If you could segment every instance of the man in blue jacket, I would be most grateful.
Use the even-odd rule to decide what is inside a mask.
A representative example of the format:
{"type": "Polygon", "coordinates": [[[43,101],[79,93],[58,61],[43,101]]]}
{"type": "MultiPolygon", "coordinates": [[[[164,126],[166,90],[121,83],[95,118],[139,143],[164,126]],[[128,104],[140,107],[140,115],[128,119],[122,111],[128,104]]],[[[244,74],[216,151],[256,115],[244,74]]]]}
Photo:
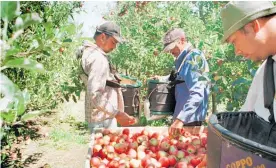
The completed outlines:
{"type": "Polygon", "coordinates": [[[182,83],[177,82],[175,89],[175,94],[176,104],[174,113],[173,118],[174,122],[169,129],[169,134],[174,135],[179,134],[183,126],[200,126],[205,119],[207,114],[208,104],[208,99],[210,84],[208,76],[209,68],[208,64],[203,53],[199,50],[192,47],[191,43],[188,42],[185,33],[182,29],[178,28],[174,28],[166,33],[163,40],[164,47],[164,51],[172,54],[175,58],[175,66],[177,74],[175,80],[182,82],[182,83]]]}

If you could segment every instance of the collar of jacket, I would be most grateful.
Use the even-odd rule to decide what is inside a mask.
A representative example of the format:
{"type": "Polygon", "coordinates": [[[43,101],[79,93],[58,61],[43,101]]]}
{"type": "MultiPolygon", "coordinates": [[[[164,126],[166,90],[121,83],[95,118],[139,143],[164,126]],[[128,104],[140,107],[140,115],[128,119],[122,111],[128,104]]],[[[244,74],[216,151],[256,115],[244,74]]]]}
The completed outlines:
{"type": "Polygon", "coordinates": [[[176,59],[175,62],[178,62],[183,60],[185,56],[189,53],[189,48],[193,46],[192,45],[191,43],[187,43],[184,48],[183,50],[176,59]]]}
{"type": "Polygon", "coordinates": [[[272,58],[275,62],[276,60],[276,53],[273,57],[272,55],[272,58]]]}
{"type": "Polygon", "coordinates": [[[94,43],[87,40],[84,40],[83,42],[83,46],[86,47],[90,47],[97,50],[102,54],[106,56],[108,54],[106,53],[98,46],[94,43]]]}

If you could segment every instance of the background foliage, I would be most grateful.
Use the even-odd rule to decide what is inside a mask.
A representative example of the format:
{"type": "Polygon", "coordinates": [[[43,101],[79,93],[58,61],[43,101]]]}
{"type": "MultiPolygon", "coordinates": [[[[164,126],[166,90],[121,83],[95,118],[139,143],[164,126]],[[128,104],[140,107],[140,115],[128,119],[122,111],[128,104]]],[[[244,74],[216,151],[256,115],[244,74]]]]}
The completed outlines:
{"type": "Polygon", "coordinates": [[[115,21],[121,25],[122,29],[122,33],[129,43],[119,46],[118,50],[112,54],[112,61],[119,69],[122,73],[126,73],[144,81],[144,87],[147,88],[146,79],[154,75],[165,75],[169,73],[173,65],[173,57],[162,53],[162,39],[164,34],[170,29],[176,27],[183,28],[189,41],[196,47],[204,52],[210,67],[210,75],[212,79],[212,94],[210,97],[210,110],[217,111],[216,106],[222,104],[224,108],[219,110],[235,111],[238,110],[244,102],[247,92],[256,69],[256,64],[235,56],[233,47],[221,44],[220,40],[223,34],[222,29],[220,15],[220,9],[228,2],[213,2],[201,1],[197,2],[118,2],[117,8],[106,16],[107,19],[115,21]],[[212,97],[215,102],[215,104],[212,104],[212,97]]]}
{"type": "MultiPolygon", "coordinates": [[[[74,99],[81,94],[81,87],[76,87],[73,81],[77,80],[77,76],[73,73],[77,70],[75,55],[75,51],[78,44],[78,40],[77,33],[80,28],[68,22],[68,18],[71,17],[73,12],[77,12],[81,10],[81,2],[37,2],[12,2],[6,1],[1,3],[1,66],[0,79],[1,97],[0,101],[1,119],[1,148],[10,148],[16,136],[21,136],[25,133],[21,127],[26,125],[25,121],[37,115],[55,108],[59,103],[73,95],[74,99]]],[[[1,156],[1,166],[7,166],[7,155],[3,153],[1,156]]],[[[77,85],[81,85],[78,81],[77,85]]]]}

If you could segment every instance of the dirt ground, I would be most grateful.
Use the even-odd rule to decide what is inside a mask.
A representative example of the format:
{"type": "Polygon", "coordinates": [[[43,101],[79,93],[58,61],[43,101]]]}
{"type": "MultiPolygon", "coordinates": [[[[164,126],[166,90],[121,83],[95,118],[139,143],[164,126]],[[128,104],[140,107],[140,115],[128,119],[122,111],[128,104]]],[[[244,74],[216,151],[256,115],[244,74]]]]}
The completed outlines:
{"type": "Polygon", "coordinates": [[[35,168],[83,168],[88,150],[89,135],[86,129],[80,129],[75,126],[80,125],[84,122],[84,97],[82,93],[81,99],[76,103],[72,101],[66,102],[59,108],[58,112],[51,114],[51,115],[39,117],[37,120],[46,125],[40,126],[39,132],[42,136],[35,140],[30,140],[29,142],[22,144],[21,148],[22,154],[22,159],[24,162],[24,167],[35,168]]]}

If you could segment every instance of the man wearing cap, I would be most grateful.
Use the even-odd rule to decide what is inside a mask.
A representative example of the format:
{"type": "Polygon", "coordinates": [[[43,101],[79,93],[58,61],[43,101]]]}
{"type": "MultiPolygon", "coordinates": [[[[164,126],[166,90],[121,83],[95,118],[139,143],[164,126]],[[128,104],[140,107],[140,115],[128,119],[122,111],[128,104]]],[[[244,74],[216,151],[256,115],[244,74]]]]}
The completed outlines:
{"type": "Polygon", "coordinates": [[[119,83],[119,80],[114,72],[112,67],[109,62],[107,53],[109,53],[116,48],[117,44],[123,41],[120,34],[120,27],[112,22],[107,22],[97,27],[94,37],[95,43],[96,44],[85,41],[80,51],[77,55],[81,58],[81,66],[83,70],[81,77],[87,88],[85,98],[85,118],[88,123],[91,132],[93,128],[98,127],[112,128],[117,127],[117,122],[122,126],[126,126],[131,125],[135,123],[135,119],[124,112],[124,104],[122,94],[119,83]]]}
{"type": "Polygon", "coordinates": [[[185,33],[181,28],[175,28],[168,31],[165,35],[163,40],[164,46],[164,52],[168,52],[174,56],[175,60],[176,75],[171,83],[175,83],[175,94],[176,104],[173,117],[174,123],[169,127],[169,132],[171,135],[175,135],[179,134],[183,126],[200,126],[205,119],[207,112],[208,105],[209,85],[209,80],[208,75],[209,69],[208,64],[203,53],[199,50],[192,47],[191,43],[188,42],[185,33]]]}
{"type": "Polygon", "coordinates": [[[223,42],[226,42],[234,45],[236,55],[241,55],[248,59],[255,61],[260,61],[265,60],[261,66],[260,66],[255,75],[250,88],[245,102],[240,111],[254,111],[265,120],[274,123],[276,115],[275,87],[274,83],[276,79],[276,8],[272,2],[265,1],[261,2],[251,1],[233,1],[235,2],[230,2],[222,9],[221,14],[224,32],[223,42]]]}

